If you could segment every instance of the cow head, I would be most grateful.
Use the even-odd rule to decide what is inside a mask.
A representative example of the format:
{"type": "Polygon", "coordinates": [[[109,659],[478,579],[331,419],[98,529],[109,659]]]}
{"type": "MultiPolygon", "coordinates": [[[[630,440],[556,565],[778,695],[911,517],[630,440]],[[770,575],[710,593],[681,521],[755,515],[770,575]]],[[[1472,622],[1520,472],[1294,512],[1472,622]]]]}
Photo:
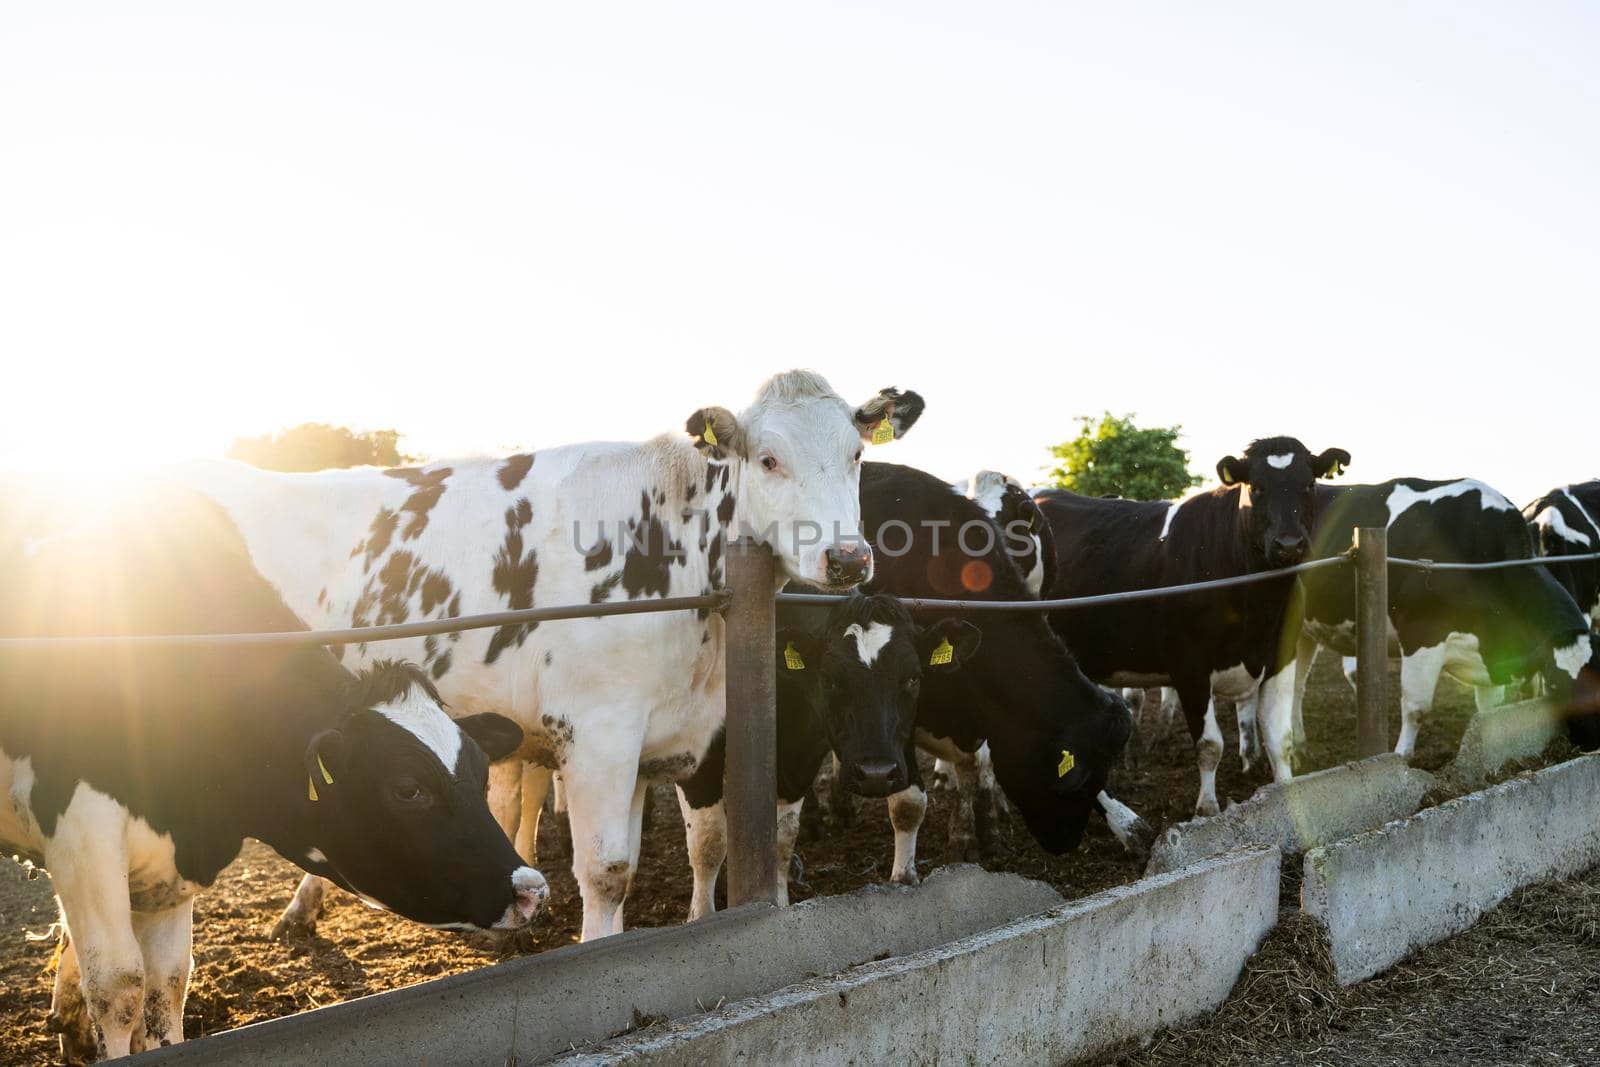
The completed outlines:
{"type": "Polygon", "coordinates": [[[983,470],[973,474],[966,485],[956,488],[976,502],[1001,530],[1006,552],[1017,569],[1031,595],[1039,596],[1053,584],[1055,565],[1055,543],[1048,521],[1030,495],[1015,478],[993,470],[983,470]]]}
{"type": "Polygon", "coordinates": [[[1255,564],[1270,567],[1290,566],[1304,561],[1310,552],[1314,510],[1314,488],[1316,479],[1338,475],[1351,461],[1349,453],[1335,447],[1313,456],[1301,442],[1291,437],[1273,437],[1252,441],[1242,457],[1226,456],[1217,465],[1218,476],[1224,486],[1237,487],[1240,523],[1255,564]]]}
{"type": "Polygon", "coordinates": [[[793,371],[773,377],[762,387],[752,405],[736,417],[724,408],[703,408],[691,415],[685,427],[702,454],[733,467],[732,483],[739,533],[748,532],[772,548],[786,577],[840,592],[871,579],[873,556],[860,528],[860,465],[865,444],[890,441],[910,430],[924,406],[919,394],[886,388],[857,408],[846,404],[819,375],[806,371],[793,371]]]}
{"type": "Polygon", "coordinates": [[[517,929],[530,923],[549,895],[544,878],[520,859],[489,812],[486,799],[488,763],[512,754],[522,743],[522,731],[514,722],[493,713],[453,720],[444,713],[436,691],[422,673],[409,665],[380,662],[362,676],[338,725],[313,736],[305,752],[305,776],[296,799],[308,811],[313,847],[308,866],[376,904],[428,925],[459,929],[517,929]]]}
{"type": "Polygon", "coordinates": [[[820,633],[786,629],[779,631],[777,665],[781,684],[799,688],[815,720],[821,722],[831,748],[838,757],[845,787],[863,796],[886,796],[905,788],[910,780],[906,759],[924,672],[957,670],[975,651],[981,637],[976,627],[957,619],[946,619],[924,628],[915,627],[903,606],[893,596],[855,596],[832,607],[820,633]]]}

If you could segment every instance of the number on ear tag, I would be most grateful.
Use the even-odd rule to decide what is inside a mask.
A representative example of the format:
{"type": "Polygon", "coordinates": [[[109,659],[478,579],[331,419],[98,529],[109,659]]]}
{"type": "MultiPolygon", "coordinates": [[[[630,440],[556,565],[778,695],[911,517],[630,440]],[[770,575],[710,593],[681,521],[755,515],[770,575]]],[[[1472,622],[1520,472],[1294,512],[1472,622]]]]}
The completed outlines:
{"type": "Polygon", "coordinates": [[[894,426],[886,416],[874,429],[871,438],[871,443],[875,446],[892,442],[895,438],[894,426]]]}
{"type": "Polygon", "coordinates": [[[784,659],[786,668],[791,671],[800,671],[806,669],[803,659],[792,643],[788,641],[784,649],[784,659]]]}
{"type": "Polygon", "coordinates": [[[1062,754],[1060,762],[1058,766],[1058,777],[1064,777],[1075,767],[1075,758],[1069,750],[1062,750],[1062,754]]]}
{"type": "Polygon", "coordinates": [[[946,665],[952,663],[954,656],[954,649],[947,637],[942,639],[939,645],[934,648],[930,656],[929,665],[934,666],[946,665]]]}

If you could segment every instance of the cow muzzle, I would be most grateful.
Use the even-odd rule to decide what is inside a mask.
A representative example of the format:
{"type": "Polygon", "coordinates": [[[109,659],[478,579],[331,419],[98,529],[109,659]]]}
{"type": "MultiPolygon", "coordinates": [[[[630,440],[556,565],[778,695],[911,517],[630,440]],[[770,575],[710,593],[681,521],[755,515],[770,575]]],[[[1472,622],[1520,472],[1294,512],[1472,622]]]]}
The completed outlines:
{"type": "Polygon", "coordinates": [[[513,900],[499,921],[495,923],[493,928],[499,930],[517,930],[529,925],[542,910],[549,897],[548,884],[540,872],[530,867],[525,866],[513,871],[510,879],[513,892],[513,900]]]}
{"type": "Polygon", "coordinates": [[[871,549],[863,543],[831,545],[824,550],[825,578],[828,585],[836,587],[848,587],[858,585],[868,580],[872,575],[873,559],[871,549]]]}
{"type": "Polygon", "coordinates": [[[861,762],[854,765],[849,784],[853,792],[865,797],[885,797],[906,788],[906,774],[897,761],[874,760],[861,762]]]}

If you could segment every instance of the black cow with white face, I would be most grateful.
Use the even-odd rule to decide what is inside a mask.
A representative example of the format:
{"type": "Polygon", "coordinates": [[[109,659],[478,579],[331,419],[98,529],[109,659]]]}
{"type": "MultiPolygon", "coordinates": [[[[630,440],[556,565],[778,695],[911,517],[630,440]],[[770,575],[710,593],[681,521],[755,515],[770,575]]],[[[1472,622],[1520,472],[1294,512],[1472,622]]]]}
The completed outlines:
{"type": "MultiPolygon", "coordinates": [[[[530,922],[549,894],[543,877],[522,862],[489,813],[485,795],[488,762],[517,750],[521,728],[494,713],[451,721],[426,676],[406,664],[381,663],[353,676],[325,648],[273,646],[96,646],[0,649],[0,846],[50,870],[69,937],[59,966],[52,1018],[67,1058],[110,1057],[181,1041],[193,897],[236,857],[245,835],[260,839],[300,866],[414,920],[451,929],[517,929],[530,922]]],[[[238,535],[216,507],[188,494],[150,494],[114,522],[0,559],[0,635],[165,634],[279,631],[304,628],[254,569],[238,535]]]]}
{"type": "MultiPolygon", "coordinates": [[[[1301,562],[1310,553],[1316,479],[1337,474],[1351,461],[1348,452],[1333,447],[1315,455],[1294,437],[1273,437],[1253,441],[1241,456],[1227,456],[1216,465],[1221,486],[1172,503],[1086,497],[1057,489],[1034,495],[1050,524],[1057,548],[1057,577],[1046,598],[1077,597],[1164,587],[1257,573],[1301,562]]],[[[1268,756],[1278,781],[1292,777],[1291,719],[1296,665],[1294,650],[1299,620],[1293,575],[1228,589],[1054,612],[1050,619],[1092,679],[1109,686],[1174,686],[1197,746],[1201,782],[1196,813],[1216,814],[1215,774],[1223,746],[1212,697],[1259,701],[1268,756]]]]}
{"type": "MultiPolygon", "coordinates": [[[[1391,567],[1388,574],[1391,650],[1401,657],[1401,729],[1395,751],[1409,757],[1442,672],[1474,688],[1481,707],[1492,703],[1499,687],[1538,676],[1564,706],[1573,738],[1588,748],[1600,741],[1595,712],[1600,710],[1600,662],[1585,613],[1545,566],[1533,566],[1481,571],[1436,571],[1391,567]]],[[[1500,492],[1472,478],[1443,481],[1404,478],[1376,484],[1318,488],[1315,554],[1322,558],[1348,550],[1356,527],[1387,527],[1388,554],[1400,558],[1472,563],[1531,558],[1534,548],[1522,513],[1500,492]]],[[[1351,656],[1355,650],[1355,593],[1349,573],[1333,568],[1304,575],[1305,621],[1299,645],[1300,662],[1307,667],[1319,643],[1351,656]]]]}
{"type": "Polygon", "coordinates": [[[1593,626],[1600,627],[1600,560],[1560,563],[1558,557],[1586,555],[1600,552],[1600,479],[1555,488],[1523,509],[1522,514],[1529,525],[1538,554],[1552,558],[1548,570],[1588,615],[1593,626]]]}
{"type": "MultiPolygon", "coordinates": [[[[867,797],[898,796],[922,784],[913,742],[919,696],[929,678],[958,671],[974,654],[982,637],[976,627],[954,617],[919,627],[894,596],[858,594],[827,608],[783,605],[778,636],[776,698],[779,903],[787,903],[787,875],[804,799],[830,750],[838,755],[846,789],[867,797]]],[[[724,739],[719,735],[708,762],[679,787],[695,884],[690,919],[713,911],[712,890],[723,858],[720,843],[724,761],[724,739]]],[[[915,840],[921,812],[915,825],[904,829],[896,821],[896,855],[892,881],[915,883],[915,840]]]]}

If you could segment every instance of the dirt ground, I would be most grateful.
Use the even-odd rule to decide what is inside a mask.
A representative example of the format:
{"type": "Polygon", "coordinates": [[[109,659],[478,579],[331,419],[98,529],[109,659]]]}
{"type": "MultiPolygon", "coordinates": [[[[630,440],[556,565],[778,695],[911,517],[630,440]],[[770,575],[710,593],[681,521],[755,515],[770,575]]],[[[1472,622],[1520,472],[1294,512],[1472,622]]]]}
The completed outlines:
{"type": "MultiPolygon", "coordinates": [[[[553,888],[549,909],[520,946],[502,946],[482,938],[428,930],[371,909],[345,894],[333,894],[317,935],[275,942],[267,934],[295,887],[299,871],[254,841],[195,905],[195,969],[186,1014],[186,1035],[198,1036],[475,968],[519,952],[535,952],[577,941],[581,909],[574,880],[557,854],[554,828],[547,819],[540,839],[541,867],[553,888]]],[[[47,877],[27,882],[20,866],[0,860],[0,1063],[54,1064],[56,1040],[43,1029],[51,995],[51,939],[26,940],[47,931],[55,916],[47,877]]],[[[1595,937],[1592,926],[1585,942],[1555,926],[1549,940],[1527,949],[1544,953],[1538,959],[1500,955],[1508,964],[1480,997],[1507,990],[1504,1004],[1476,1003],[1426,1041],[1429,1054],[1448,1048],[1455,1029],[1477,1042],[1503,1032],[1509,1041],[1557,1010],[1553,993],[1536,993],[1534,982],[1595,1007],[1595,937]],[[1587,959],[1587,993],[1568,988],[1559,966],[1568,954],[1587,959]]],[[[1142,871],[1097,819],[1079,851],[1053,857],[1036,848],[1019,820],[1002,821],[998,839],[983,865],[1046,880],[1070,899],[1136,879],[1142,871]]],[[[846,892],[888,877],[893,839],[882,802],[866,802],[852,827],[800,846],[803,874],[792,886],[793,899],[846,892]]],[[[1182,722],[1175,722],[1159,737],[1135,737],[1133,766],[1114,776],[1114,792],[1158,828],[1190,816],[1199,784],[1192,751],[1182,722]]],[[[686,916],[691,886],[675,796],[661,787],[626,914],[627,927],[674,925],[686,916]]],[[[1324,656],[1313,669],[1307,704],[1308,749],[1301,771],[1330,766],[1354,758],[1355,700],[1333,657],[1324,656]]],[[[1419,742],[1417,763],[1436,768],[1452,756],[1472,707],[1471,694],[1447,681],[1419,742]]],[[[1395,1005],[1417,1001],[1416,1020],[1445,1010],[1426,973],[1407,966],[1393,976],[1359,988],[1385,988],[1395,1005]]],[[[919,845],[923,875],[944,862],[952,797],[935,792],[919,845]]],[[[1304,1060],[1289,1042],[1276,1051],[1258,1043],[1249,1054],[1258,1063],[1387,1062],[1334,1044],[1304,1060]]],[[[1222,802],[1246,798],[1267,775],[1241,775],[1232,721],[1222,724],[1229,746],[1217,780],[1222,802]]],[[[1401,1024],[1400,1016],[1382,1024],[1365,1001],[1338,1015],[1348,1025],[1327,1040],[1356,1042],[1401,1024]]],[[[1131,1062],[1169,1064],[1198,1061],[1171,1057],[1156,1047],[1131,1062]]],[[[1398,708],[1391,710],[1391,729],[1398,730],[1398,708]]]]}

